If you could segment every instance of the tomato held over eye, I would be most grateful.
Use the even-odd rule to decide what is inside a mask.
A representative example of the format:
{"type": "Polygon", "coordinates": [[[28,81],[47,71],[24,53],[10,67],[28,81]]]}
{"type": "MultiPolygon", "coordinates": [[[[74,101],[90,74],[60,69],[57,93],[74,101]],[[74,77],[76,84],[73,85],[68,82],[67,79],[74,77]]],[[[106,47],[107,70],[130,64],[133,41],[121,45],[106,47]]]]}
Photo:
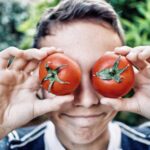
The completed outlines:
{"type": "Polygon", "coordinates": [[[81,70],[78,64],[73,60],[64,54],[62,53],[55,53],[51,55],[42,60],[39,66],[39,79],[43,88],[56,95],[64,95],[72,93],[78,86],[80,84],[81,78],[81,70]]]}
{"type": "Polygon", "coordinates": [[[133,87],[135,81],[135,77],[132,65],[126,58],[127,57],[115,54],[105,54],[100,58],[98,59],[92,68],[92,74],[91,81],[92,79],[92,84],[96,91],[100,93],[102,95],[106,97],[112,98],[116,98],[121,97],[127,94],[133,87]]]}

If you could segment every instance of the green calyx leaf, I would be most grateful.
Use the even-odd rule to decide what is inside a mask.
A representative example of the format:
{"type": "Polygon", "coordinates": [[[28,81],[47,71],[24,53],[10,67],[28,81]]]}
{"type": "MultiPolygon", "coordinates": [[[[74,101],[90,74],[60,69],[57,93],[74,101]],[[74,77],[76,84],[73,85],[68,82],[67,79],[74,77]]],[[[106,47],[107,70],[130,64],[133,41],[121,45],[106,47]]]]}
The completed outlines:
{"type": "Polygon", "coordinates": [[[57,82],[61,83],[62,84],[69,84],[69,82],[63,81],[60,79],[59,80],[58,74],[63,68],[64,67],[68,65],[66,64],[59,66],[55,69],[51,69],[49,66],[50,63],[48,62],[45,66],[47,73],[47,74],[43,79],[41,82],[42,83],[48,80],[50,83],[48,88],[48,92],[51,92],[51,89],[54,83],[57,82]]]}
{"type": "Polygon", "coordinates": [[[113,80],[117,82],[118,83],[122,81],[120,75],[121,77],[121,75],[129,66],[128,65],[125,67],[121,69],[118,68],[121,56],[119,56],[116,60],[112,68],[107,68],[102,70],[98,72],[96,72],[96,76],[99,77],[104,80],[113,80]]]}

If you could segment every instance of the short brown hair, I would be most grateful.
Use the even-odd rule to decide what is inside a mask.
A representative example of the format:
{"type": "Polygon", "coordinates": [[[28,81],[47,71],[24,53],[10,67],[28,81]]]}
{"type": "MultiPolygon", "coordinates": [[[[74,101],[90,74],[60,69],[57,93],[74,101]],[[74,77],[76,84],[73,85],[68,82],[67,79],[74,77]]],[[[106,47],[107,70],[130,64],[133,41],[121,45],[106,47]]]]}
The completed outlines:
{"type": "Polygon", "coordinates": [[[110,4],[109,4],[103,0],[62,0],[57,6],[48,10],[43,16],[39,22],[37,26],[37,32],[34,39],[33,47],[38,48],[38,44],[41,37],[43,37],[47,35],[51,35],[50,31],[52,30],[52,26],[53,28],[57,23],[61,23],[68,22],[75,20],[85,20],[92,19],[96,21],[104,21],[111,25],[113,28],[118,34],[119,35],[123,45],[124,41],[124,37],[122,28],[120,24],[120,22],[116,13],[110,4]]]}

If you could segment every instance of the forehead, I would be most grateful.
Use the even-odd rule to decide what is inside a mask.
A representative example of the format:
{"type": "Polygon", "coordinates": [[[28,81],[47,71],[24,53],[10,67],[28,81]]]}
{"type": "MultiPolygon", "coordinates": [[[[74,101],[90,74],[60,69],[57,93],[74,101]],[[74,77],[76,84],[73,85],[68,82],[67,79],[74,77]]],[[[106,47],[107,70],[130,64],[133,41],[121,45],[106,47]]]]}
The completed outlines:
{"type": "Polygon", "coordinates": [[[48,35],[44,37],[40,40],[40,47],[45,47],[54,46],[54,47],[63,49],[64,53],[66,54],[78,62],[82,69],[83,70],[90,69],[94,62],[107,51],[112,51],[115,47],[120,46],[121,46],[121,41],[117,33],[107,24],[103,22],[104,23],[97,24],[99,23],[85,22],[77,21],[75,22],[68,23],[66,24],[58,25],[55,29],[51,31],[52,35],[48,35]]]}

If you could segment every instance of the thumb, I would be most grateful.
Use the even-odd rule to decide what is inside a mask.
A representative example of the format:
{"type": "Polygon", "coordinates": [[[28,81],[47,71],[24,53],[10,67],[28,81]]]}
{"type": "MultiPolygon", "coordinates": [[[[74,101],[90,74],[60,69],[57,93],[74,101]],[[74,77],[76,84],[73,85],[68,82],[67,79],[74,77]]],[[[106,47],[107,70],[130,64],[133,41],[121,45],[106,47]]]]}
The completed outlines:
{"type": "Polygon", "coordinates": [[[34,106],[33,110],[34,108],[33,113],[35,118],[36,117],[47,113],[50,112],[59,110],[62,106],[63,105],[70,102],[74,100],[74,96],[72,95],[67,95],[63,96],[57,96],[51,99],[38,100],[34,102],[34,106]]]}
{"type": "Polygon", "coordinates": [[[137,103],[133,100],[131,99],[133,98],[105,98],[105,97],[101,99],[101,104],[107,105],[110,106],[117,111],[125,111],[137,113],[138,111],[138,103],[137,103]]]}

